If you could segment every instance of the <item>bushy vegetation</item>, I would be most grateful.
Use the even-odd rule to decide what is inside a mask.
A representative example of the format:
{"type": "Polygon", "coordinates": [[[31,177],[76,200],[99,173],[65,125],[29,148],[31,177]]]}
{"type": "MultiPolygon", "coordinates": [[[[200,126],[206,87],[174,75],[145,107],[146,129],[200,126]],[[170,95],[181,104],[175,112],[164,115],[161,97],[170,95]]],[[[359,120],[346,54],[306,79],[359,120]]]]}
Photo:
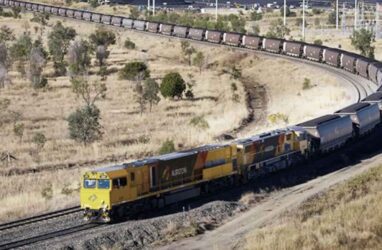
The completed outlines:
{"type": "Polygon", "coordinates": [[[123,79],[135,81],[143,80],[149,77],[150,76],[150,72],[146,64],[143,62],[133,61],[135,62],[130,62],[126,64],[125,65],[120,71],[119,74],[120,79],[123,79]]]}
{"type": "Polygon", "coordinates": [[[165,154],[170,153],[175,151],[175,145],[173,141],[168,139],[167,140],[163,142],[159,151],[159,154],[165,154]]]}
{"type": "Polygon", "coordinates": [[[360,51],[361,55],[366,56],[372,58],[374,58],[374,51],[375,47],[371,45],[373,44],[371,43],[375,41],[375,36],[373,32],[362,28],[363,29],[353,31],[353,33],[351,37],[350,36],[351,42],[351,43],[354,47],[355,48],[360,51]]]}
{"type": "Polygon", "coordinates": [[[149,15],[147,18],[150,21],[155,21],[167,23],[171,23],[175,24],[188,26],[198,28],[210,29],[215,30],[226,31],[241,32],[246,33],[245,26],[246,21],[244,17],[237,15],[233,14],[227,15],[219,15],[217,21],[215,21],[214,17],[206,15],[200,15],[187,13],[183,14],[179,14],[174,12],[161,11],[154,16],[149,15]]]}
{"type": "Polygon", "coordinates": [[[208,123],[204,118],[203,116],[197,116],[193,118],[192,118],[190,122],[190,124],[194,126],[202,129],[206,129],[209,128],[209,124],[208,123]]]}
{"type": "Polygon", "coordinates": [[[169,98],[167,97],[173,98],[175,97],[182,98],[183,93],[186,89],[186,85],[182,77],[179,73],[175,72],[171,72],[171,73],[166,74],[163,79],[160,88],[161,93],[164,98],[169,98]]]}
{"type": "Polygon", "coordinates": [[[126,39],[124,43],[124,47],[127,49],[135,49],[136,46],[134,42],[133,43],[130,39],[126,39]]]}
{"type": "Polygon", "coordinates": [[[283,21],[280,19],[275,20],[277,21],[272,21],[269,29],[267,33],[266,32],[266,37],[271,38],[281,38],[279,39],[285,38],[285,36],[289,35],[290,31],[290,29],[284,25],[283,26],[283,21]]]}

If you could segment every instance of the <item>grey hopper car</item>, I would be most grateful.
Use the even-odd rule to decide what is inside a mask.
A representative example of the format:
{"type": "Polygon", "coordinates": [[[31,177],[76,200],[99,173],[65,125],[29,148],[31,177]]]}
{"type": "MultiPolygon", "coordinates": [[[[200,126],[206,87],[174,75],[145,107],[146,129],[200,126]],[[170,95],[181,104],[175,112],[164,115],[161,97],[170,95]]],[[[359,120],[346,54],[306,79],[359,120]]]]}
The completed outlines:
{"type": "Polygon", "coordinates": [[[46,13],[50,13],[52,8],[51,6],[44,6],[44,12],[46,13]]]}
{"type": "Polygon", "coordinates": [[[223,43],[229,45],[236,46],[240,46],[241,42],[241,34],[229,33],[224,33],[223,36],[223,43]]]}
{"type": "Polygon", "coordinates": [[[160,24],[159,32],[166,35],[172,35],[173,31],[174,25],[168,24],[160,24]]]}
{"type": "Polygon", "coordinates": [[[129,28],[131,29],[133,26],[133,20],[131,19],[123,18],[122,21],[122,27],[129,28]]]}
{"type": "Polygon", "coordinates": [[[19,2],[19,7],[24,8],[26,7],[26,2],[19,2]]]}
{"type": "MultiPolygon", "coordinates": [[[[18,6],[18,5],[16,5],[16,2],[12,0],[10,0],[8,3],[9,6],[14,7],[14,6],[18,6]]],[[[18,3],[17,4],[18,4],[18,3]]]]}
{"type": "Polygon", "coordinates": [[[184,38],[186,37],[188,32],[188,28],[183,26],[175,26],[173,30],[173,35],[177,37],[181,37],[184,38]]]}
{"type": "Polygon", "coordinates": [[[58,13],[59,16],[66,16],[66,9],[64,8],[59,8],[58,13]]]}
{"type": "Polygon", "coordinates": [[[32,4],[31,8],[33,11],[37,11],[39,6],[38,4],[32,4]]]}
{"type": "Polygon", "coordinates": [[[205,30],[202,29],[190,28],[188,34],[188,38],[195,40],[199,40],[199,41],[203,40],[203,39],[205,35],[205,30]]]}
{"type": "Polygon", "coordinates": [[[325,48],[323,52],[323,58],[326,64],[333,65],[331,66],[339,67],[340,65],[340,59],[341,53],[339,50],[335,49],[325,48]]]}
{"type": "Polygon", "coordinates": [[[382,114],[382,92],[376,92],[368,96],[364,99],[363,98],[362,102],[370,103],[374,103],[378,104],[379,108],[381,112],[381,116],[382,114]]]}
{"type": "Polygon", "coordinates": [[[134,24],[133,25],[134,29],[144,31],[146,28],[146,22],[141,20],[134,20],[134,24]]]}
{"type": "Polygon", "coordinates": [[[377,91],[380,92],[382,92],[382,86],[380,86],[377,91]]]}
{"type": "Polygon", "coordinates": [[[283,44],[283,51],[285,54],[297,57],[301,57],[301,56],[303,52],[303,47],[304,49],[303,43],[298,42],[294,42],[286,41],[283,44]]]}
{"type": "MultiPolygon", "coordinates": [[[[83,12],[81,11],[75,10],[74,13],[74,18],[77,19],[82,19],[83,12]]],[[[89,19],[90,21],[90,17],[89,15],[89,19]]],[[[90,14],[89,12],[88,14],[90,14]]]]}
{"type": "Polygon", "coordinates": [[[39,6],[38,4],[38,9],[37,7],[38,12],[44,12],[45,10],[45,6],[40,4],[39,6]]]}
{"type": "Polygon", "coordinates": [[[101,23],[102,22],[104,24],[110,25],[111,23],[111,19],[113,18],[109,15],[102,15],[101,23]]]}
{"type": "Polygon", "coordinates": [[[55,15],[59,14],[58,13],[59,8],[55,7],[52,7],[51,9],[51,13],[55,15]]]}
{"type": "Polygon", "coordinates": [[[365,103],[355,103],[336,112],[336,114],[343,116],[350,116],[351,119],[354,125],[354,130],[357,136],[362,136],[374,129],[376,125],[380,123],[380,112],[378,104],[365,103]]]}
{"type": "Polygon", "coordinates": [[[122,24],[122,17],[119,17],[113,16],[111,22],[111,24],[114,26],[118,26],[119,28],[122,24]]]}
{"type": "Polygon", "coordinates": [[[26,3],[25,8],[28,10],[32,10],[32,4],[30,3],[26,3]]]}
{"type": "Polygon", "coordinates": [[[283,40],[277,39],[264,38],[263,43],[263,49],[270,52],[276,53],[280,53],[282,49],[283,40]]]}
{"type": "Polygon", "coordinates": [[[93,22],[100,23],[101,21],[101,15],[100,14],[92,13],[91,14],[91,21],[93,22]]]}
{"type": "Polygon", "coordinates": [[[310,45],[306,44],[303,49],[303,57],[307,58],[305,59],[321,62],[323,59],[323,52],[325,47],[317,45],[310,45]]]}
{"type": "MultiPolygon", "coordinates": [[[[83,12],[82,17],[83,20],[90,21],[92,16],[92,13],[90,12],[83,12]]],[[[76,16],[77,12],[77,10],[75,13],[76,16]]]]}
{"type": "Polygon", "coordinates": [[[356,73],[363,77],[368,78],[368,68],[371,61],[369,59],[362,57],[358,57],[356,61],[356,73]]]}
{"type": "Polygon", "coordinates": [[[159,23],[152,22],[148,22],[150,23],[147,23],[147,29],[149,32],[156,33],[159,31],[159,23]]]}
{"type": "Polygon", "coordinates": [[[66,12],[66,16],[69,17],[74,17],[75,12],[73,12],[75,11],[71,9],[67,9],[66,12]]]}
{"type": "Polygon", "coordinates": [[[356,61],[359,56],[354,54],[348,53],[342,53],[340,58],[341,66],[344,69],[353,73],[357,72],[356,71],[356,61]]]}
{"type": "Polygon", "coordinates": [[[369,64],[368,69],[369,79],[371,80],[378,85],[382,82],[379,82],[378,75],[381,73],[379,73],[382,69],[382,64],[378,62],[374,62],[369,64]]]}
{"type": "Polygon", "coordinates": [[[353,133],[353,125],[350,116],[327,115],[320,117],[300,124],[296,125],[306,130],[312,138],[310,148],[311,152],[321,151],[322,152],[327,152],[335,149],[343,145],[352,137],[353,133]]]}
{"type": "Polygon", "coordinates": [[[262,39],[261,37],[251,36],[244,35],[242,41],[243,46],[247,48],[255,49],[259,49],[261,46],[262,39]]]}
{"type": "Polygon", "coordinates": [[[222,32],[218,31],[211,31],[207,30],[206,33],[206,40],[213,43],[220,43],[222,40],[222,32]]]}
{"type": "Polygon", "coordinates": [[[5,4],[5,0],[0,0],[0,4],[6,5],[5,4]]]}

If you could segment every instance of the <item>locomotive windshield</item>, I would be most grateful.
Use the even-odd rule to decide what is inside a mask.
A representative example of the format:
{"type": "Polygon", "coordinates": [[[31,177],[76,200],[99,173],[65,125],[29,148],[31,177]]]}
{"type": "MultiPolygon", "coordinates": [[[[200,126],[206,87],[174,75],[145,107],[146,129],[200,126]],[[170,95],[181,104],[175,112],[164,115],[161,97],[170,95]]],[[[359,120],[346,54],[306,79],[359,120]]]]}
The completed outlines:
{"type": "Polygon", "coordinates": [[[85,179],[84,182],[84,187],[87,188],[95,188],[96,184],[96,180],[92,179],[85,179]]]}
{"type": "Polygon", "coordinates": [[[109,189],[110,187],[110,180],[106,179],[102,179],[98,180],[98,188],[103,189],[109,189]]]}

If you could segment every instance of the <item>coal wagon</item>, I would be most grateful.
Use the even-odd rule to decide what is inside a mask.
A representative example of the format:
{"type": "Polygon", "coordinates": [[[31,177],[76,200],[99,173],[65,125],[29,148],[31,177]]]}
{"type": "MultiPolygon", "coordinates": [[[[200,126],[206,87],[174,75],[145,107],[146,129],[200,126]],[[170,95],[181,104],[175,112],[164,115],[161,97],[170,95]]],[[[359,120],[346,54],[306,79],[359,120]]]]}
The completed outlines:
{"type": "Polygon", "coordinates": [[[356,61],[356,73],[363,77],[368,78],[369,76],[368,71],[369,65],[371,62],[372,61],[368,59],[363,57],[358,57],[356,61]]]}
{"type": "Polygon", "coordinates": [[[285,41],[283,44],[283,52],[284,54],[296,57],[301,57],[301,56],[303,52],[304,44],[299,42],[285,41]]]}
{"type": "Polygon", "coordinates": [[[122,19],[123,19],[122,17],[114,16],[113,16],[111,21],[111,25],[119,27],[122,26],[122,19]]]}
{"type": "Polygon", "coordinates": [[[382,117],[382,92],[376,92],[368,96],[364,99],[363,98],[362,102],[370,103],[374,103],[378,105],[381,112],[381,119],[382,117]]]}
{"type": "Polygon", "coordinates": [[[205,31],[204,29],[190,28],[188,32],[188,36],[187,37],[191,39],[196,40],[202,41],[203,40],[205,35],[205,31]]]}
{"type": "Polygon", "coordinates": [[[206,32],[206,40],[213,43],[221,43],[222,39],[222,32],[218,31],[214,31],[208,30],[206,32]]]}
{"type": "Polygon", "coordinates": [[[133,26],[133,21],[132,19],[124,18],[122,20],[122,27],[129,28],[130,30],[133,26]]]}
{"type": "Polygon", "coordinates": [[[112,16],[108,15],[102,15],[101,23],[102,22],[104,24],[109,25],[111,24],[112,16]]]}
{"type": "Polygon", "coordinates": [[[346,143],[353,135],[353,126],[352,121],[349,115],[344,116],[336,115],[326,115],[302,123],[297,125],[307,131],[311,137],[310,146],[310,153],[313,154],[317,152],[327,152],[335,149],[340,147],[346,143]]]}
{"type": "Polygon", "coordinates": [[[323,52],[323,60],[326,64],[331,65],[339,68],[340,64],[341,51],[337,49],[327,48],[325,48],[323,52]]]}
{"type": "Polygon", "coordinates": [[[243,46],[247,48],[256,49],[260,49],[262,44],[262,38],[260,37],[254,36],[244,35],[242,41],[243,46]]]}
{"type": "Polygon", "coordinates": [[[346,70],[351,72],[354,73],[356,72],[356,63],[357,59],[359,56],[355,54],[350,53],[346,53],[342,52],[340,57],[341,67],[346,70]]]}
{"type": "Polygon", "coordinates": [[[159,23],[153,22],[148,22],[147,25],[147,31],[154,33],[157,33],[159,30],[159,23]]]}
{"type": "Polygon", "coordinates": [[[335,113],[342,116],[350,116],[353,123],[354,130],[357,136],[362,136],[368,133],[375,128],[375,127],[380,121],[380,112],[378,104],[374,103],[375,104],[363,102],[365,103],[356,103],[342,109],[335,113]]]}
{"type": "Polygon", "coordinates": [[[174,27],[174,25],[168,24],[160,24],[159,32],[165,35],[172,35],[174,27]]]}
{"type": "Polygon", "coordinates": [[[264,38],[263,41],[263,49],[270,52],[276,53],[280,53],[282,51],[283,41],[279,39],[264,38]]]}
{"type": "Polygon", "coordinates": [[[101,15],[96,13],[92,13],[91,16],[91,21],[93,22],[100,23],[101,21],[101,15]]]}
{"type": "Polygon", "coordinates": [[[241,34],[231,33],[224,33],[223,36],[223,43],[228,45],[235,46],[237,47],[241,45],[241,34]]]}
{"type": "Polygon", "coordinates": [[[188,31],[188,27],[182,26],[174,26],[173,31],[173,35],[177,37],[186,38],[187,36],[188,31]]]}

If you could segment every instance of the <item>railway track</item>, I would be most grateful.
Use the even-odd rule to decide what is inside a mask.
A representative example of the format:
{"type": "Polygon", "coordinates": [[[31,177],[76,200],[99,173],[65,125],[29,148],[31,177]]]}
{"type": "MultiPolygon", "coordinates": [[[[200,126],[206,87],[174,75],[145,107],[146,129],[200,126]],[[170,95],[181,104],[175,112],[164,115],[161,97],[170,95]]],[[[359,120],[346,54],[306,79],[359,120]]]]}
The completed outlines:
{"type": "Polygon", "coordinates": [[[79,212],[81,211],[80,206],[76,206],[70,208],[59,210],[52,212],[43,214],[36,216],[31,217],[6,223],[0,225],[0,232],[5,230],[12,229],[30,224],[55,218],[63,216],[70,214],[79,212]]]}
{"type": "Polygon", "coordinates": [[[19,240],[16,240],[11,242],[1,243],[0,246],[0,250],[11,249],[29,245],[39,242],[57,237],[61,237],[67,235],[83,231],[102,226],[104,226],[105,225],[97,224],[83,224],[72,227],[66,228],[51,232],[19,240]]]}

